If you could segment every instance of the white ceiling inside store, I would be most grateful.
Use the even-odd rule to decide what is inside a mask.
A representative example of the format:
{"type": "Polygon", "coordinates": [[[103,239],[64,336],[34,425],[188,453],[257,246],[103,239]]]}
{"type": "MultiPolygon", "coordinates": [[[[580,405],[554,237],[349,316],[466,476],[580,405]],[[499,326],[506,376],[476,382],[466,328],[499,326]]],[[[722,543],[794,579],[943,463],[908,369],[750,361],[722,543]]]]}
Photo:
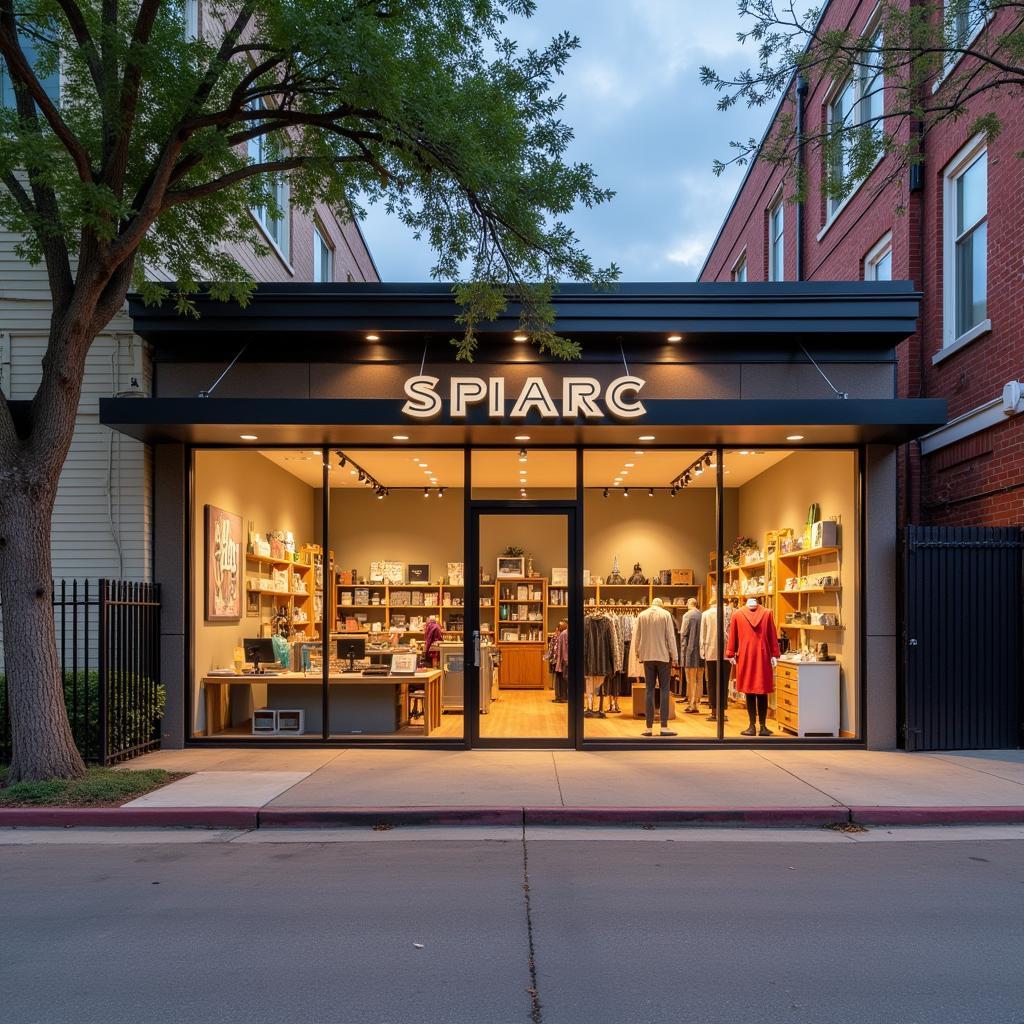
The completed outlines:
{"type": "MultiPolygon", "coordinates": [[[[586,487],[665,487],[704,452],[700,450],[615,449],[587,451],[584,456],[584,483],[586,487]]],[[[462,450],[348,449],[343,452],[385,487],[462,487],[464,472],[464,458],[462,450]]],[[[532,449],[527,446],[526,462],[520,461],[519,449],[474,451],[473,472],[474,490],[519,488],[525,482],[530,491],[571,486],[575,471],[575,452],[532,449]]],[[[785,450],[726,449],[725,466],[725,487],[739,487],[791,454],[785,450]]],[[[312,487],[321,486],[322,472],[319,450],[271,450],[261,450],[262,455],[312,487]]],[[[365,487],[351,466],[339,467],[337,458],[332,456],[331,487],[365,487]]],[[[715,473],[711,471],[693,477],[690,487],[714,487],[715,473]]]]}

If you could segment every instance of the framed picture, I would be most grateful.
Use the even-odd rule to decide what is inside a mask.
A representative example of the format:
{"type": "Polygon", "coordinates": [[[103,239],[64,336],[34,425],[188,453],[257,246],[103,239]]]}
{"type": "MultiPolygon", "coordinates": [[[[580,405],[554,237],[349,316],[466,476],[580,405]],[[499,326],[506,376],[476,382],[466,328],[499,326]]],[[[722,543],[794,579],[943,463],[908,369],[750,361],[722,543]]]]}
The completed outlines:
{"type": "Polygon", "coordinates": [[[239,621],[242,616],[242,516],[206,504],[205,509],[205,622],[224,622],[239,621]]]}
{"type": "Polygon", "coordinates": [[[396,653],[392,655],[390,673],[397,676],[408,675],[415,675],[417,667],[417,655],[414,653],[396,653]]]}
{"type": "Polygon", "coordinates": [[[499,556],[497,560],[496,575],[497,579],[521,577],[525,575],[525,556],[499,556]]]}
{"type": "Polygon", "coordinates": [[[414,564],[410,563],[408,567],[408,583],[425,583],[429,582],[429,564],[414,564]]]}
{"type": "Polygon", "coordinates": [[[448,578],[448,584],[454,586],[459,586],[464,585],[464,562],[447,562],[448,578]]]}
{"type": "Polygon", "coordinates": [[[551,586],[568,586],[568,568],[551,568],[551,586]]]}

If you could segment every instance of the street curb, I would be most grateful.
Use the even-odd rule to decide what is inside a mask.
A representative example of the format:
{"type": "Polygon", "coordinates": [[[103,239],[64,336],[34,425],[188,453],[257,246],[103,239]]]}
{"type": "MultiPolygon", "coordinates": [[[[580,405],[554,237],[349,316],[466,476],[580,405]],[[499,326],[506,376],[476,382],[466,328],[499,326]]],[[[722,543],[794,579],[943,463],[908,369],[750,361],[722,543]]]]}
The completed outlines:
{"type": "Polygon", "coordinates": [[[850,807],[851,821],[864,825],[945,825],[1024,824],[1024,806],[1004,806],[1000,807],[850,807]]]}
{"type": "Polygon", "coordinates": [[[840,806],[800,808],[684,807],[642,808],[604,807],[267,807],[263,808],[209,807],[0,808],[0,827],[61,827],[256,829],[302,829],[387,826],[509,827],[554,826],[622,827],[651,825],[732,826],[767,828],[791,828],[853,823],[869,826],[915,826],[1024,824],[1024,806],[980,807],[852,807],[840,806]]]}
{"type": "Polygon", "coordinates": [[[258,829],[319,828],[384,825],[395,826],[508,826],[521,827],[525,821],[522,807],[497,808],[481,807],[365,807],[338,808],[322,807],[271,807],[261,809],[258,814],[258,829]]]}
{"type": "Polygon", "coordinates": [[[114,827],[118,828],[135,827],[167,828],[174,827],[249,829],[255,829],[258,825],[256,808],[214,807],[189,808],[139,807],[71,808],[42,808],[0,808],[0,827],[114,827]]]}
{"type": "Polygon", "coordinates": [[[529,826],[621,826],[655,824],[698,825],[732,825],[752,827],[790,827],[815,826],[850,822],[849,810],[844,805],[807,808],[667,807],[663,808],[567,807],[525,808],[524,823],[529,826]]]}

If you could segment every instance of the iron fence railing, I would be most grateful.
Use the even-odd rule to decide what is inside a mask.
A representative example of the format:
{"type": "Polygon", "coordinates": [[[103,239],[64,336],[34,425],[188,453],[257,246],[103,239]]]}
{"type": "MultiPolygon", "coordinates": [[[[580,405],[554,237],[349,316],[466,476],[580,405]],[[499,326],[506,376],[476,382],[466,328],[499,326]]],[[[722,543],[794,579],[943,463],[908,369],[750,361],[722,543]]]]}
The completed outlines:
{"type": "MultiPolygon", "coordinates": [[[[56,643],[61,666],[65,704],[72,733],[83,758],[90,763],[113,764],[159,747],[160,724],[165,704],[165,691],[159,676],[159,584],[103,579],[54,581],[52,597],[56,643]]],[[[12,746],[6,677],[0,663],[0,762],[10,761],[12,746]]]]}

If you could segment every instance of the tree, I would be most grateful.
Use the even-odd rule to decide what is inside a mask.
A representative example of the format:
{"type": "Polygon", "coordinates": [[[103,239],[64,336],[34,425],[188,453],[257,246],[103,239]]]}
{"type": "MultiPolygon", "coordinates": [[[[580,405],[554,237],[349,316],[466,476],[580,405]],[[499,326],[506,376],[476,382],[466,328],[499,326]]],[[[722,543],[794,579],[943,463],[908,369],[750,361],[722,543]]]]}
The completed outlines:
{"type": "Polygon", "coordinates": [[[434,247],[438,277],[457,281],[464,333],[454,341],[460,358],[471,359],[478,342],[474,325],[501,312],[511,296],[522,303],[522,325],[540,349],[570,359],[578,349],[554,331],[550,295],[560,277],[609,284],[618,270],[595,267],[561,217],[575,205],[607,202],[590,165],[565,162],[571,131],[559,118],[564,98],[551,90],[578,41],[564,32],[542,49],[521,51],[506,34],[509,17],[532,15],[534,0],[243,0],[205,5],[199,37],[185,32],[185,0],[0,0],[0,49],[14,102],[0,110],[0,226],[22,233],[22,257],[45,266],[53,303],[48,342],[38,392],[18,416],[0,395],[0,591],[14,754],[7,781],[74,776],[84,771],[64,714],[51,601],[50,519],[58,480],[71,441],[85,360],[93,340],[137,287],[149,302],[173,301],[181,312],[195,314],[194,296],[205,287],[214,298],[245,303],[255,285],[221,244],[240,240],[266,252],[249,210],[263,208],[277,215],[276,181],[287,174],[292,204],[308,209],[316,199],[358,215],[358,202],[381,202],[434,247]],[[145,280],[144,267],[159,266],[173,286],[145,280]],[[44,87],[60,63],[59,103],[44,87]]]}
{"type": "Polygon", "coordinates": [[[727,76],[702,66],[701,81],[720,93],[717,108],[725,111],[741,101],[754,108],[786,96],[767,138],[732,142],[733,156],[713,164],[716,175],[732,164],[744,165],[755,157],[785,168],[793,183],[793,199],[806,198],[806,164],[798,160],[799,143],[792,94],[800,77],[806,80],[835,80],[840,104],[830,104],[835,115],[822,121],[806,117],[801,138],[806,149],[820,153],[824,169],[823,194],[834,202],[844,199],[884,156],[890,157],[878,179],[878,189],[904,182],[906,168],[923,160],[923,139],[942,123],[971,117],[970,135],[982,131],[991,141],[1004,127],[988,105],[998,93],[1019,95],[1024,85],[1024,2],[1020,0],[881,0],[866,29],[857,33],[832,19],[828,4],[798,12],[792,0],[739,0],[739,14],[751,26],[737,34],[741,43],[752,42],[758,46],[758,66],[727,76]]]}

